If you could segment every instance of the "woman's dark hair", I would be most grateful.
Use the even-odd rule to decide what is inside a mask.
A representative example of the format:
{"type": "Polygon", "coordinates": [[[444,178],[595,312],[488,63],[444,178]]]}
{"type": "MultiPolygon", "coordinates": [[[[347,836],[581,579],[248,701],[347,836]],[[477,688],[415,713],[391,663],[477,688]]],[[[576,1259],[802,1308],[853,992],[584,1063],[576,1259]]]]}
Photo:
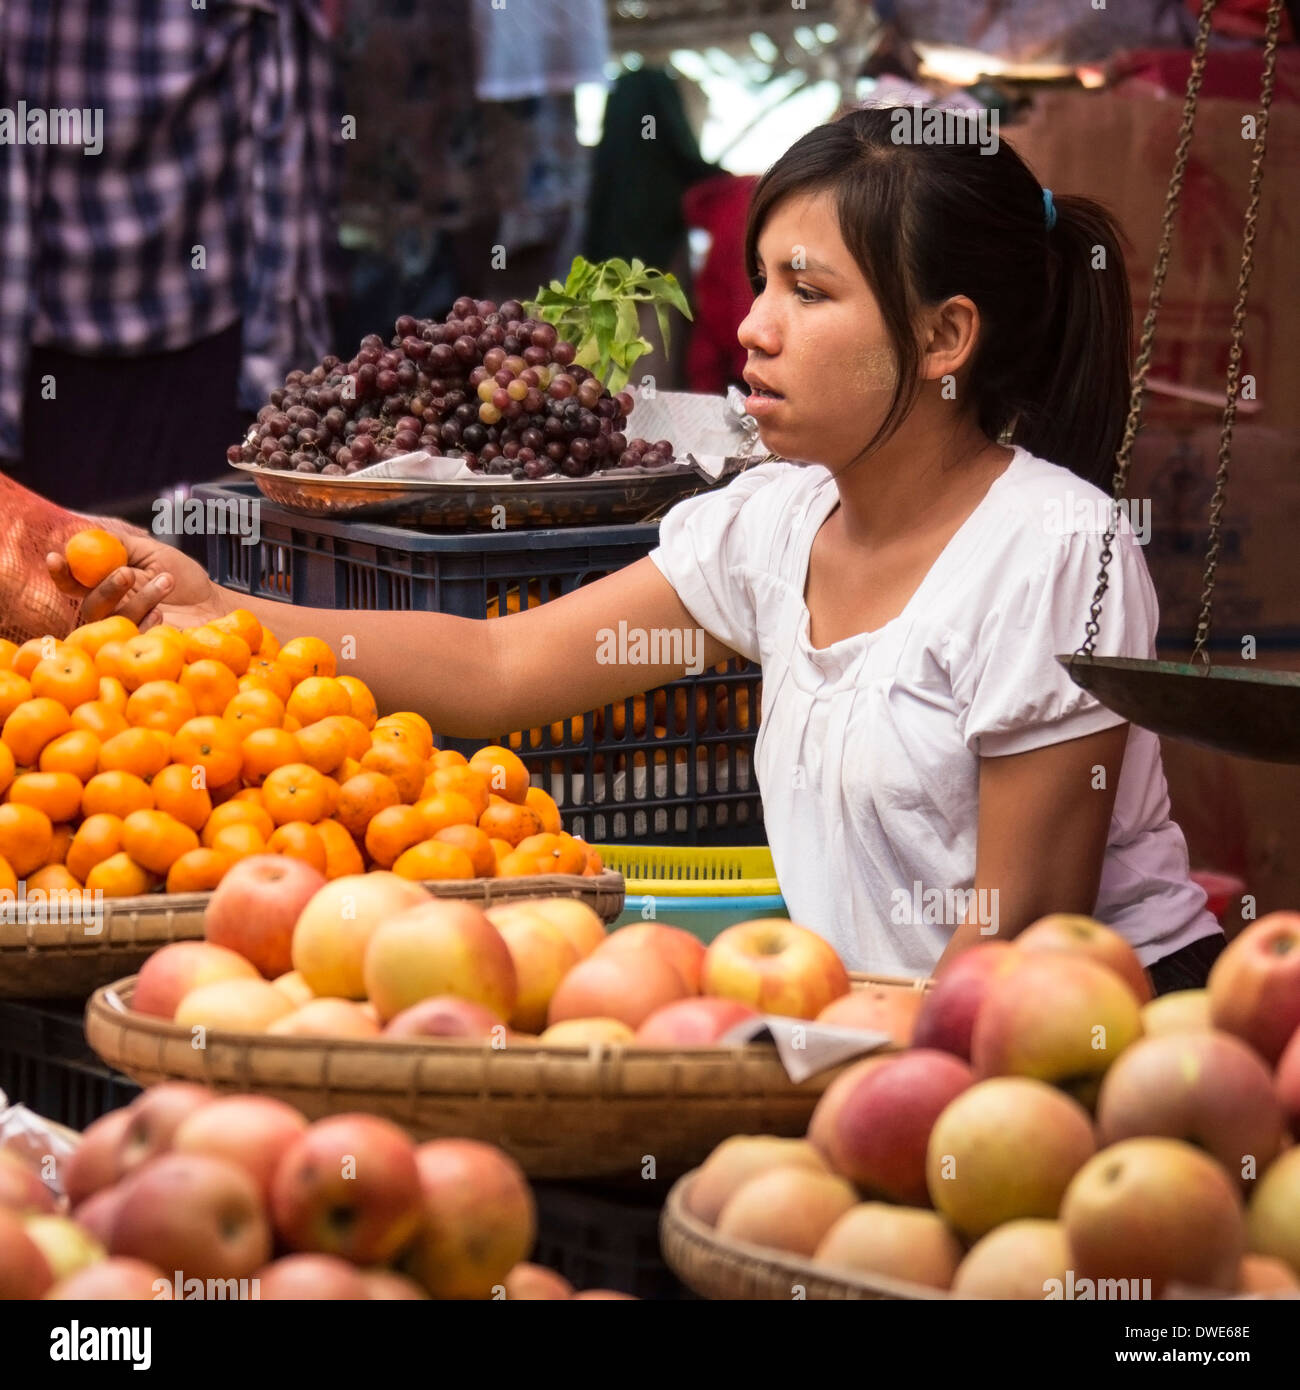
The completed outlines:
{"type": "Polygon", "coordinates": [[[944,143],[901,143],[894,138],[913,108],[855,110],[802,136],[762,177],[751,200],[745,238],[746,273],[756,279],[758,236],[775,205],[794,195],[833,193],[841,235],[876,297],[896,354],[897,380],[889,411],[861,458],[896,432],[919,395],[919,354],[914,327],[920,310],[957,294],[969,296],[980,312],[979,340],[968,372],[980,429],[994,441],[1010,429],[1009,440],[1109,491],[1127,413],[1133,357],[1131,303],[1118,226],[1108,211],[1092,199],[1054,194],[1056,224],[1048,229],[1041,185],[1017,153],[1000,138],[993,153],[972,138],[944,143]]]}

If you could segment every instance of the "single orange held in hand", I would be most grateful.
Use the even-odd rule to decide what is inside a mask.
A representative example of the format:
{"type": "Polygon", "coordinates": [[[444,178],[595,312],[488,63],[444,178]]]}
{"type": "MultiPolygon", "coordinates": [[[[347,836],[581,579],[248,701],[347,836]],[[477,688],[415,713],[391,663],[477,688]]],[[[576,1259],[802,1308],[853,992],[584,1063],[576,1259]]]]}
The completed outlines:
{"type": "Polygon", "coordinates": [[[400,804],[384,808],[372,817],[365,831],[365,848],[371,859],[383,868],[390,868],[398,857],[409,847],[431,837],[425,826],[424,818],[417,806],[400,804]]]}
{"type": "Polygon", "coordinates": [[[49,697],[34,697],[25,701],[12,711],[6,719],[0,737],[9,747],[17,766],[37,766],[40,754],[46,745],[72,728],[71,714],[62,703],[49,697]]]}
{"type": "Polygon", "coordinates": [[[14,777],[8,791],[9,804],[32,806],[45,813],[53,822],[70,821],[79,816],[84,784],[69,772],[31,772],[14,777]]]}
{"type": "Polygon", "coordinates": [[[175,860],[168,872],[166,882],[166,893],[210,892],[215,889],[234,862],[231,857],[217,850],[202,847],[188,851],[175,860]]]}
{"type": "Polygon", "coordinates": [[[156,810],[139,810],[127,816],[122,824],[122,847],[131,858],[154,874],[165,876],[175,861],[182,855],[199,847],[199,838],[195,831],[164,812],[156,810]]]}
{"type": "Polygon", "coordinates": [[[308,677],[317,676],[334,677],[337,672],[337,661],[331,648],[319,637],[301,636],[284,643],[275,659],[279,662],[295,684],[308,677]]]}
{"type": "Polygon", "coordinates": [[[314,826],[304,821],[291,821],[278,826],[266,843],[267,852],[293,857],[309,864],[323,875],[326,871],[327,859],[324,843],[314,826]]]}
{"type": "Polygon", "coordinates": [[[397,787],[389,777],[377,771],[366,769],[341,783],[336,817],[353,836],[362,837],[372,817],[386,807],[398,805],[402,799],[397,787]]]}
{"type": "Polygon", "coordinates": [[[100,528],[90,528],[76,533],[65,542],[64,555],[69,569],[76,582],[88,589],[95,588],[117,569],[128,563],[127,549],[118,538],[100,528]]]}
{"type": "Polygon", "coordinates": [[[405,850],[393,864],[392,871],[402,877],[419,881],[431,880],[470,879],[474,877],[472,860],[464,850],[429,838],[405,850]]]}
{"type": "Polygon", "coordinates": [[[0,804],[0,854],[21,880],[45,863],[52,843],[53,828],[49,815],[30,805],[0,804]]]}
{"type": "Polygon", "coordinates": [[[157,810],[166,813],[196,832],[202,829],[213,812],[212,798],[205,786],[195,784],[200,780],[192,767],[172,762],[155,774],[150,783],[157,810]]]}
{"type": "Polygon", "coordinates": [[[242,764],[241,740],[244,735],[235,725],[220,717],[207,715],[194,717],[182,725],[173,738],[171,753],[173,761],[186,765],[203,767],[209,788],[219,788],[239,776],[242,764]]]}
{"type": "Polygon", "coordinates": [[[38,697],[50,697],[59,701],[70,711],[80,704],[95,699],[98,693],[99,677],[93,659],[83,651],[73,648],[65,648],[62,654],[39,662],[34,669],[30,678],[32,694],[38,697]]]}

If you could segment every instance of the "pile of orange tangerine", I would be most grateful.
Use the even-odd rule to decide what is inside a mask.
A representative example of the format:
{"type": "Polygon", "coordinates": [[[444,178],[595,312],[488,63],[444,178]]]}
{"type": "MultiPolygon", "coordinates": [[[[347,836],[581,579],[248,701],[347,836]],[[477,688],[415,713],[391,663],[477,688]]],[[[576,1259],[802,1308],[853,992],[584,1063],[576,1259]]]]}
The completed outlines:
{"type": "Polygon", "coordinates": [[[467,759],[459,752],[435,749],[430,724],[412,711],[379,717],[373,695],[361,679],[338,675],[335,653],[318,637],[298,637],[282,644],[245,609],[185,631],[161,624],[141,634],[130,620],[115,616],[79,627],[62,640],[46,637],[0,646],[0,890],[99,890],[107,897],[212,890],[236,860],[256,853],[281,853],[305,860],[330,878],[380,867],[419,881],[601,871],[599,854],[563,830],[555,801],[530,783],[526,765],[509,749],[488,745],[467,759]]]}

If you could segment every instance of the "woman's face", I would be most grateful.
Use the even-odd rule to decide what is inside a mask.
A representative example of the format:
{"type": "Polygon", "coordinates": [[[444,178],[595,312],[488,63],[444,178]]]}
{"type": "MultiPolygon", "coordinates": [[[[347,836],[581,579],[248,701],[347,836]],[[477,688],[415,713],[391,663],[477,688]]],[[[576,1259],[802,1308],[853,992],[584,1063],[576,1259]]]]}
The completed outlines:
{"type": "Polygon", "coordinates": [[[744,376],[752,391],[747,402],[766,448],[788,459],[823,464],[834,470],[851,462],[873,436],[887,413],[895,381],[894,355],[874,296],[842,239],[830,194],[789,197],[770,212],[757,244],[759,291],[737,337],[749,356],[744,376]]]}

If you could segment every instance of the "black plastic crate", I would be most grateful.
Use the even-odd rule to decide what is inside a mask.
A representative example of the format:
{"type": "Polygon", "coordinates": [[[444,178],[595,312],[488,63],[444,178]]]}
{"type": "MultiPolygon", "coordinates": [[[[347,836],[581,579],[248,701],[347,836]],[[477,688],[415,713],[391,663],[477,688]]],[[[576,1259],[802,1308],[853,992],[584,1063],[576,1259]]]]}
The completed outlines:
{"type": "Polygon", "coordinates": [[[693,1300],[696,1296],[681,1283],[663,1259],[659,1239],[659,1220],[663,1194],[535,1181],[532,1185],[538,1210],[538,1239],[530,1261],[558,1271],[578,1290],[597,1288],[612,1289],[649,1300],[693,1300]]]}
{"type": "MultiPolygon", "coordinates": [[[[593,842],[615,843],[647,839],[670,844],[745,844],[766,842],[753,759],[760,705],[761,670],[753,663],[737,660],[596,713],[498,740],[517,749],[538,784],[559,803],[566,829],[593,842]]],[[[551,600],[646,556],[658,542],[655,523],[546,530],[435,534],[391,526],[299,516],[261,498],[259,543],[245,546],[238,534],[208,535],[209,575],[226,588],[261,598],[313,607],[356,610],[436,611],[476,619],[551,600]]],[[[228,503],[257,496],[254,483],[200,485],[194,496],[228,503]]],[[[469,752],[487,740],[442,739],[439,745],[469,752]]]]}
{"type": "Polygon", "coordinates": [[[126,1077],[106,1067],[84,1040],[84,1002],[43,1001],[39,1003],[0,1000],[0,1088],[12,1103],[20,1103],[44,1117],[80,1131],[102,1115],[130,1103],[140,1092],[140,1088],[126,1077]]]}

